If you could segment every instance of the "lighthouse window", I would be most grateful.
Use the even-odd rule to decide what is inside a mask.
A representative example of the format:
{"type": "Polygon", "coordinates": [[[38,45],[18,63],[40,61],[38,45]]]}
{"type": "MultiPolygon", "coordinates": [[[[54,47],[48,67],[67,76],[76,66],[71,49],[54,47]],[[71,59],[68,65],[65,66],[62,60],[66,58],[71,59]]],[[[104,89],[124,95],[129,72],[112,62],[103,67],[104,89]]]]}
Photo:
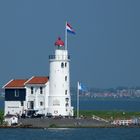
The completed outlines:
{"type": "Polygon", "coordinates": [[[65,99],[67,103],[69,100],[69,98],[68,98],[65,99]]]}
{"type": "Polygon", "coordinates": [[[65,67],[67,67],[67,63],[65,63],[65,67]]]}
{"type": "Polygon", "coordinates": [[[61,66],[61,68],[64,68],[64,63],[62,61],[61,66]]]}
{"type": "Polygon", "coordinates": [[[65,76],[65,81],[67,81],[67,76],[65,76]]]}
{"type": "Polygon", "coordinates": [[[65,95],[67,95],[67,90],[65,90],[65,95]]]}
{"type": "Polygon", "coordinates": [[[33,94],[33,87],[31,87],[31,94],[33,94]]]}
{"type": "Polygon", "coordinates": [[[67,102],[65,105],[66,107],[70,105],[68,104],[67,102]]]}

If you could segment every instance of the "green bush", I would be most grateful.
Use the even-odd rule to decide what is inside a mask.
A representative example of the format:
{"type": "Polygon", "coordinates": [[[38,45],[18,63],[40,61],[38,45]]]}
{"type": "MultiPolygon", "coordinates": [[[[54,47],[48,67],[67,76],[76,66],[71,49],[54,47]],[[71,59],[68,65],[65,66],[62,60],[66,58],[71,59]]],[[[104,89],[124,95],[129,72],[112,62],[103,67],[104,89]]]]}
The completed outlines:
{"type": "Polygon", "coordinates": [[[55,124],[50,124],[50,126],[48,127],[52,128],[56,128],[58,126],[55,124]]]}
{"type": "Polygon", "coordinates": [[[3,124],[4,116],[4,112],[2,111],[0,111],[0,124],[3,124]]]}

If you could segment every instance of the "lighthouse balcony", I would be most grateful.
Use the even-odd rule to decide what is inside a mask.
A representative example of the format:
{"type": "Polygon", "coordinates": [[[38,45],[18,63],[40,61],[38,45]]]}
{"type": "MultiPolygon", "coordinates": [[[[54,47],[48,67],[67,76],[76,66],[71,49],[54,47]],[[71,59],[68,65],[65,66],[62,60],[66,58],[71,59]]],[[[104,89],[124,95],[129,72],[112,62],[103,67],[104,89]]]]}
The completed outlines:
{"type": "Polygon", "coordinates": [[[70,55],[49,55],[49,60],[70,60],[70,55]]]}

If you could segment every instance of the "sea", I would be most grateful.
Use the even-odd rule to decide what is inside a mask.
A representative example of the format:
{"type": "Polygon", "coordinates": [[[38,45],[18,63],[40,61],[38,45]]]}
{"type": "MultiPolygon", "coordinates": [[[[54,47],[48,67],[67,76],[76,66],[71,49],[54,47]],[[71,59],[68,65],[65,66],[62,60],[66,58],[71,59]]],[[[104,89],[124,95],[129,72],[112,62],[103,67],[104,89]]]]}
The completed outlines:
{"type": "Polygon", "coordinates": [[[0,129],[0,140],[140,140],[140,129],[138,128],[66,128],[48,129],[28,129],[14,128],[12,129],[0,129]]]}
{"type": "MultiPolygon", "coordinates": [[[[140,128],[56,128],[46,129],[48,128],[42,129],[32,129],[12,128],[8,129],[10,128],[2,129],[1,127],[0,132],[0,140],[79,140],[77,139],[84,140],[140,140],[140,128]]],[[[119,111],[140,111],[140,99],[97,99],[81,98],[80,101],[80,109],[83,110],[99,110],[103,111],[104,110],[108,111],[106,110],[112,111],[110,110],[119,111]]],[[[2,110],[4,106],[4,102],[3,99],[0,99],[0,107],[2,110]]],[[[72,103],[75,108],[76,106],[76,99],[73,99],[72,103]]]]}

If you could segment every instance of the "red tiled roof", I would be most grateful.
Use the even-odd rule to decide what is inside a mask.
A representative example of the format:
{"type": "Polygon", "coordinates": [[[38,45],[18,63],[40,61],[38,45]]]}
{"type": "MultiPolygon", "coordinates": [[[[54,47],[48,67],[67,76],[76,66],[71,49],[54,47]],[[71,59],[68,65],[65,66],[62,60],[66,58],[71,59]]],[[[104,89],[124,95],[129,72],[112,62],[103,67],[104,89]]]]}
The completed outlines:
{"type": "Polygon", "coordinates": [[[34,77],[33,77],[30,79],[15,79],[10,81],[4,86],[2,87],[5,88],[18,88],[16,87],[20,88],[25,87],[25,84],[44,84],[48,82],[49,78],[47,77],[45,77],[41,76],[43,77],[39,76],[41,77],[37,76],[39,77],[36,76],[34,77]]]}
{"type": "Polygon", "coordinates": [[[26,79],[15,79],[13,80],[12,80],[4,86],[4,88],[17,87],[24,87],[24,83],[28,80],[26,79]]]}
{"type": "Polygon", "coordinates": [[[49,79],[47,78],[49,77],[36,77],[38,76],[31,78],[30,80],[25,83],[28,84],[43,84],[47,83],[49,79]]]}

